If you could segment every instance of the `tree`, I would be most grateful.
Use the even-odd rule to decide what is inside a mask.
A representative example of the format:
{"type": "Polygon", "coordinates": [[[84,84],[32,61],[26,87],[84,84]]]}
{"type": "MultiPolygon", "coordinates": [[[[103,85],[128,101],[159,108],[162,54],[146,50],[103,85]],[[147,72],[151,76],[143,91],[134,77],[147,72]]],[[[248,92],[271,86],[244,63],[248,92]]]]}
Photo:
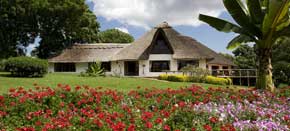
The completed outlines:
{"type": "Polygon", "coordinates": [[[274,45],[273,50],[273,74],[275,82],[275,85],[279,85],[280,83],[284,83],[290,85],[290,38],[286,38],[281,40],[276,44],[274,45]]]}
{"type": "Polygon", "coordinates": [[[236,49],[233,51],[234,56],[235,54],[234,63],[241,69],[255,69],[256,67],[256,55],[253,47],[251,47],[247,45],[242,45],[240,46],[236,49]]]}
{"type": "Polygon", "coordinates": [[[102,43],[131,43],[135,40],[134,39],[130,34],[126,33],[123,32],[117,29],[109,29],[104,31],[100,33],[99,32],[98,38],[99,36],[99,42],[102,43]]]}
{"type": "Polygon", "coordinates": [[[54,56],[58,54],[65,48],[70,46],[75,43],[86,43],[97,42],[97,35],[99,31],[99,24],[96,20],[96,16],[90,11],[84,0],[44,0],[41,7],[38,11],[39,17],[39,24],[41,25],[39,31],[39,35],[42,39],[39,46],[36,51],[37,56],[41,58],[48,58],[54,56]]]}
{"type": "Polygon", "coordinates": [[[28,46],[29,44],[34,42],[34,39],[37,35],[37,28],[38,28],[36,16],[36,9],[39,1],[35,0],[0,0],[0,55],[0,59],[7,58],[11,56],[15,56],[19,55],[24,54],[23,51],[24,53],[23,47],[28,46]]]}
{"type": "Polygon", "coordinates": [[[289,18],[290,12],[289,8],[290,4],[290,0],[247,0],[246,5],[240,0],[222,0],[227,10],[236,22],[237,24],[232,23],[221,19],[209,16],[200,14],[199,19],[202,21],[207,23],[219,31],[226,32],[232,32],[240,34],[232,40],[228,45],[227,49],[232,49],[237,47],[243,43],[254,42],[257,56],[258,68],[258,76],[257,81],[256,88],[263,89],[267,89],[271,91],[275,89],[272,78],[272,66],[271,62],[272,48],[275,42],[281,37],[286,36],[290,36],[290,22],[289,18]]]}
{"type": "Polygon", "coordinates": [[[96,20],[96,16],[90,11],[84,0],[0,0],[0,52],[1,50],[0,59],[12,56],[16,56],[21,54],[25,54],[25,47],[34,42],[35,39],[38,35],[41,39],[40,46],[33,52],[41,58],[47,58],[55,55],[61,52],[61,50],[75,43],[97,42],[97,34],[99,31],[99,24],[96,20]]]}

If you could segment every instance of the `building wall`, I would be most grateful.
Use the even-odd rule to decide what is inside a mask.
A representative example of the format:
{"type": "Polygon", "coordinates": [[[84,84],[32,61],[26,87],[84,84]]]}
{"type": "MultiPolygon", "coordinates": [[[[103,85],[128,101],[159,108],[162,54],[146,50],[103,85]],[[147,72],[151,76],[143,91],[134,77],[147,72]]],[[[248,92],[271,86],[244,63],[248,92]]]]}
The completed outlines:
{"type": "Polygon", "coordinates": [[[49,63],[48,67],[49,65],[48,70],[49,73],[53,73],[54,71],[54,63],[49,63]]]}
{"type": "MultiPolygon", "coordinates": [[[[122,73],[125,71],[122,71],[122,69],[124,69],[122,62],[119,62],[120,63],[116,62],[112,62],[111,68],[111,72],[105,72],[106,75],[114,75],[115,73],[120,74],[120,72],[122,77],[123,75],[122,73]],[[121,69],[121,72],[119,66],[120,64],[121,69]]],[[[71,73],[77,73],[86,72],[86,71],[88,68],[88,63],[75,63],[76,68],[76,72],[68,72],[71,73]]],[[[49,65],[48,72],[53,73],[54,71],[54,63],[49,63],[49,65]]]]}
{"type": "Polygon", "coordinates": [[[86,72],[86,71],[88,68],[88,63],[76,63],[76,73],[86,72]]]}
{"type": "MultiPolygon", "coordinates": [[[[164,72],[150,72],[150,61],[170,61],[170,71],[178,71],[178,60],[173,59],[172,55],[162,54],[152,54],[149,56],[149,60],[139,60],[139,76],[144,77],[156,77],[160,75],[160,74],[164,74],[164,72]]],[[[111,64],[111,72],[106,72],[106,75],[119,76],[124,76],[125,72],[124,65],[124,61],[112,61],[111,64]]],[[[210,71],[212,68],[210,67],[215,66],[219,66],[220,69],[222,69],[223,65],[209,64],[207,65],[205,58],[199,61],[199,67],[205,69],[206,69],[206,65],[210,71]]],[[[88,67],[88,63],[76,63],[76,71],[75,73],[85,72],[86,71],[88,67]]],[[[50,72],[54,72],[54,63],[49,63],[49,67],[48,71],[50,72]]],[[[231,68],[229,65],[229,69],[231,68]]]]}
{"type": "Polygon", "coordinates": [[[111,62],[111,72],[107,72],[106,75],[120,76],[124,76],[124,61],[115,61],[111,62]]]}
{"type": "Polygon", "coordinates": [[[146,77],[156,77],[160,75],[160,74],[164,74],[164,72],[150,72],[150,61],[170,61],[170,70],[173,71],[177,71],[177,61],[172,58],[172,55],[164,54],[153,54],[149,55],[149,60],[140,60],[139,63],[139,76],[146,77]]]}
{"type": "Polygon", "coordinates": [[[199,59],[199,68],[206,69],[206,60],[205,59],[201,59],[200,61],[199,59]]]}

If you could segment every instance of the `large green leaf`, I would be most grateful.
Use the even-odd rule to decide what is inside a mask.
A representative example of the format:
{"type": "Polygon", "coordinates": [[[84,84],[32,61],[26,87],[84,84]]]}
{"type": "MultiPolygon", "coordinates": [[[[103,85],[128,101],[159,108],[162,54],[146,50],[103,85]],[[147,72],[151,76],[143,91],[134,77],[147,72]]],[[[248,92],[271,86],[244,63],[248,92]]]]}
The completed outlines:
{"type": "Polygon", "coordinates": [[[241,26],[249,32],[252,33],[250,34],[259,38],[263,37],[262,36],[262,34],[258,27],[257,27],[252,23],[251,22],[250,18],[244,10],[243,7],[244,6],[240,0],[223,0],[226,8],[235,21],[241,26]]]}
{"type": "Polygon", "coordinates": [[[234,38],[234,39],[230,41],[227,47],[227,49],[231,50],[236,48],[241,45],[241,44],[251,42],[255,42],[253,41],[255,40],[250,37],[245,35],[240,35],[234,38]]]}
{"type": "Polygon", "coordinates": [[[208,24],[219,31],[226,32],[226,33],[231,32],[233,32],[241,34],[245,34],[247,32],[240,27],[234,24],[224,20],[210,16],[205,15],[201,14],[199,16],[199,20],[200,20],[208,24]]]}
{"type": "Polygon", "coordinates": [[[282,29],[284,30],[279,31],[276,35],[275,33],[276,38],[283,37],[290,37],[290,26],[286,27],[282,29]]]}
{"type": "Polygon", "coordinates": [[[254,23],[255,21],[255,24],[262,24],[264,17],[264,15],[262,11],[262,7],[260,1],[261,0],[247,0],[247,4],[251,18],[254,23]]]}
{"type": "Polygon", "coordinates": [[[289,13],[289,0],[267,0],[269,1],[268,6],[268,10],[264,20],[263,23],[262,31],[264,36],[267,36],[270,32],[272,33],[277,30],[282,30],[281,29],[281,27],[278,29],[277,28],[279,25],[287,21],[287,18],[285,19],[286,16],[289,19],[288,11],[289,13]]]}

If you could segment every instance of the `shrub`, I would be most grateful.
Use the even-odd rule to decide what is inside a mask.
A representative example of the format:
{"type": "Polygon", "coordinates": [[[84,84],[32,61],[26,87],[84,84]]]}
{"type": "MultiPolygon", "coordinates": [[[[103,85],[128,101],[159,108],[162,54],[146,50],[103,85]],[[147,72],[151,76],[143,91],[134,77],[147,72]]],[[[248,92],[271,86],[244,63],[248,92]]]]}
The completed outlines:
{"type": "Polygon", "coordinates": [[[4,71],[5,65],[5,60],[0,60],[0,72],[3,71],[4,71]]]}
{"type": "Polygon", "coordinates": [[[232,80],[229,78],[220,78],[212,76],[207,76],[205,80],[206,83],[211,84],[224,85],[228,85],[232,84],[232,80]]]}
{"type": "Polygon", "coordinates": [[[191,65],[189,65],[187,66],[182,68],[181,71],[185,72],[186,73],[190,76],[189,81],[192,82],[204,83],[205,81],[206,76],[210,75],[210,71],[206,69],[201,68],[197,68],[191,65]]]}
{"type": "Polygon", "coordinates": [[[210,75],[210,71],[206,69],[201,68],[190,65],[184,67],[180,70],[183,72],[189,72],[191,76],[200,77],[205,77],[209,75],[210,75]]]}
{"type": "Polygon", "coordinates": [[[101,66],[101,62],[98,62],[98,61],[90,65],[86,72],[84,74],[83,71],[80,75],[80,76],[85,77],[92,77],[105,76],[105,72],[103,68],[101,66]]]}
{"type": "Polygon", "coordinates": [[[232,84],[232,80],[229,78],[220,78],[212,76],[201,77],[195,76],[182,75],[178,75],[170,74],[171,75],[165,74],[161,74],[163,75],[159,75],[158,79],[163,80],[171,81],[176,82],[185,82],[202,83],[214,84],[221,85],[230,85],[232,84]]]}
{"type": "Polygon", "coordinates": [[[190,76],[188,81],[190,82],[197,83],[205,83],[205,79],[206,77],[192,76],[190,76]]]}
{"type": "Polygon", "coordinates": [[[275,82],[275,85],[278,86],[283,83],[286,84],[290,85],[290,63],[284,62],[278,62],[274,64],[273,67],[273,74],[275,82]]]}
{"type": "Polygon", "coordinates": [[[48,71],[48,63],[46,60],[36,59],[38,58],[24,57],[13,57],[8,59],[7,60],[5,63],[5,70],[12,73],[11,74],[12,76],[23,77],[43,77],[48,71]]]}
{"type": "Polygon", "coordinates": [[[158,79],[163,80],[171,81],[176,82],[188,82],[190,77],[186,75],[171,75],[163,74],[159,76],[158,79]]]}

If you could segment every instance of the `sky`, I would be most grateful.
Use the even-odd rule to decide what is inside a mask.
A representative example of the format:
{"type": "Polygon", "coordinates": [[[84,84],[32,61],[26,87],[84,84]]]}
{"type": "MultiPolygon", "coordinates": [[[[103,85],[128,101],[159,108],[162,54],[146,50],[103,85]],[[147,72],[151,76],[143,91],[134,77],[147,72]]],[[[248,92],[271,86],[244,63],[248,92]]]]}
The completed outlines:
{"type": "MultiPolygon", "coordinates": [[[[122,31],[130,34],[136,39],[140,38],[144,34],[151,29],[157,25],[165,21],[169,23],[172,27],[182,34],[193,38],[217,52],[230,53],[232,52],[226,49],[227,43],[236,35],[232,33],[224,33],[217,31],[211,27],[202,22],[198,20],[198,16],[200,13],[217,17],[225,19],[231,21],[233,21],[227,12],[226,12],[221,0],[86,0],[86,2],[92,12],[97,16],[97,20],[101,26],[101,31],[114,28],[118,29],[122,31]]],[[[30,50],[38,44],[34,44],[27,49],[30,50]]]]}

